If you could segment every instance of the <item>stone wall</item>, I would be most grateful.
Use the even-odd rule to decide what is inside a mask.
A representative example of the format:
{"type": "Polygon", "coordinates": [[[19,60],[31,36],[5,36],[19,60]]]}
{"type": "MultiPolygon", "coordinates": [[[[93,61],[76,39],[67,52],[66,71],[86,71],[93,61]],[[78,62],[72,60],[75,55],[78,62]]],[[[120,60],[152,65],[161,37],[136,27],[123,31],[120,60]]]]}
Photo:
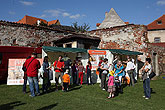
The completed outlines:
{"type": "Polygon", "coordinates": [[[96,36],[101,38],[101,41],[99,45],[99,48],[104,49],[121,49],[133,51],[138,51],[143,53],[143,56],[141,56],[142,61],[145,61],[146,56],[147,57],[154,58],[154,57],[153,53],[157,53],[156,57],[158,58],[154,59],[157,62],[152,66],[156,66],[155,67],[159,73],[157,73],[158,75],[162,73],[165,73],[165,47],[156,46],[154,45],[150,45],[148,39],[148,34],[146,26],[142,25],[138,25],[130,24],[129,25],[121,26],[105,29],[99,29],[88,32],[89,35],[96,36]]]}
{"type": "Polygon", "coordinates": [[[101,41],[99,47],[99,48],[106,49],[123,49],[127,50],[136,51],[145,52],[147,48],[147,46],[145,42],[148,42],[147,34],[147,30],[146,26],[142,25],[138,25],[130,24],[128,25],[115,27],[107,29],[102,29],[94,30],[89,32],[90,35],[95,36],[101,37],[101,41]]]}
{"type": "Polygon", "coordinates": [[[165,73],[165,47],[155,46],[156,45],[153,46],[152,44],[148,44],[148,54],[149,52],[152,56],[152,60],[154,60],[154,59],[153,55],[154,57],[153,53],[156,53],[158,68],[157,66],[158,71],[158,75],[159,74],[165,73]]]}
{"type": "Polygon", "coordinates": [[[57,39],[65,36],[63,31],[56,30],[52,28],[42,27],[33,26],[29,25],[13,23],[9,22],[0,21],[0,45],[3,46],[25,46],[36,47],[40,47],[44,45],[45,46],[53,46],[53,42],[51,41],[57,40],[57,39]]]}

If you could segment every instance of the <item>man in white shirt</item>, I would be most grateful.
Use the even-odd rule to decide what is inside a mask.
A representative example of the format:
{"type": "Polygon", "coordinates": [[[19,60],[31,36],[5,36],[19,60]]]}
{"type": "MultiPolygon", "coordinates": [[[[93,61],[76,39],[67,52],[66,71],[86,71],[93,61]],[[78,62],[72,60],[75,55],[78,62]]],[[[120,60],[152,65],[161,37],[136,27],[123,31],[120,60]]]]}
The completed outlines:
{"type": "Polygon", "coordinates": [[[134,86],[134,76],[133,72],[135,68],[135,65],[129,57],[128,60],[127,64],[126,69],[125,69],[128,74],[130,78],[130,86],[134,86]]]}

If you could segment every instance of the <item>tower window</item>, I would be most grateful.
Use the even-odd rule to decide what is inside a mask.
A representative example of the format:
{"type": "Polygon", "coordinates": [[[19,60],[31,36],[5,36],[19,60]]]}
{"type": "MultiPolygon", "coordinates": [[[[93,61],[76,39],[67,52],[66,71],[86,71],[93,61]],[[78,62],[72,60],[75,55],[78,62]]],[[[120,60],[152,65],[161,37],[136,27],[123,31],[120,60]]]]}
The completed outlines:
{"type": "Polygon", "coordinates": [[[161,19],[160,21],[157,21],[157,24],[162,24],[162,23],[161,19]]]}

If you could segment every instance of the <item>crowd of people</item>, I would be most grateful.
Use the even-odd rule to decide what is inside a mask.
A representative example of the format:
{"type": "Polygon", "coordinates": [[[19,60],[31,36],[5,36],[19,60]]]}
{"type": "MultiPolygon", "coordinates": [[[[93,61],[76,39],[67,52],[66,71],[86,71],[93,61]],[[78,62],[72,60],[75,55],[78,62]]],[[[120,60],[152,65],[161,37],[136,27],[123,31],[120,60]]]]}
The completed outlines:
{"type": "MultiPolygon", "coordinates": [[[[48,56],[45,56],[43,62],[42,66],[43,68],[43,72],[44,73],[39,76],[43,79],[42,89],[42,93],[47,93],[50,89],[51,91],[51,80],[53,80],[53,72],[51,71],[55,71],[55,85],[56,91],[60,89],[61,86],[62,90],[62,91],[66,92],[69,90],[69,86],[71,83],[70,79],[72,78],[73,80],[73,84],[78,85],[82,85],[83,83],[83,76],[85,72],[86,78],[86,85],[92,85],[94,84],[92,80],[92,65],[90,61],[90,59],[87,63],[86,67],[85,69],[81,61],[77,59],[72,63],[70,59],[67,55],[64,55],[64,57],[60,56],[59,57],[57,61],[54,61],[53,67],[52,69],[52,65],[49,65],[48,60],[48,56]],[[60,77],[61,82],[59,87],[59,79],[60,77]]],[[[134,63],[134,60],[128,56],[126,61],[121,61],[117,55],[114,59],[112,63],[113,64],[109,64],[107,58],[100,57],[99,60],[97,71],[99,72],[99,78],[101,79],[101,83],[100,86],[102,90],[105,90],[109,92],[109,96],[107,97],[108,99],[113,98],[119,94],[119,93],[123,94],[123,88],[126,85],[134,87],[136,81],[135,78],[135,69],[136,67],[134,63]]],[[[33,97],[40,94],[39,86],[38,81],[38,70],[41,66],[39,61],[36,58],[36,54],[32,53],[31,57],[28,57],[25,62],[23,66],[24,74],[24,79],[23,92],[26,93],[26,87],[27,81],[28,79],[31,95],[29,96],[33,97]]],[[[151,64],[151,60],[150,58],[146,58],[146,60],[145,64],[141,67],[140,71],[142,71],[142,75],[144,91],[144,95],[145,99],[149,99],[151,97],[150,84],[150,79],[149,75],[150,75],[152,71],[151,64]]]]}

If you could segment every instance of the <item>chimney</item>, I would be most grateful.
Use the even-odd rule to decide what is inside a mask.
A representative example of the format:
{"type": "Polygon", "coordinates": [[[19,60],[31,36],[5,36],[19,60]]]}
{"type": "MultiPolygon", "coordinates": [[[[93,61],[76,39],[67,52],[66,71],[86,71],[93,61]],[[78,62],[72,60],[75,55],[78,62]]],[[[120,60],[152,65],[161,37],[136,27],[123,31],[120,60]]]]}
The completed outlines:
{"type": "Polygon", "coordinates": [[[40,20],[37,20],[37,26],[39,26],[41,22],[40,20]]]}

